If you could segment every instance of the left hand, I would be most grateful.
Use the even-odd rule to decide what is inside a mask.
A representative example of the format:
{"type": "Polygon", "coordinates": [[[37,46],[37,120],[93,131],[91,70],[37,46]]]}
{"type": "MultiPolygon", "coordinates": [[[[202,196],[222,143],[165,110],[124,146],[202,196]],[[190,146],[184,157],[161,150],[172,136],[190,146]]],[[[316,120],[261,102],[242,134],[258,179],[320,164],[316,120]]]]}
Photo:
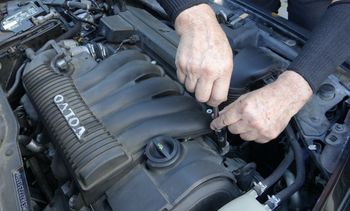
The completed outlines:
{"type": "Polygon", "coordinates": [[[309,85],[302,76],[293,71],[287,71],[282,73],[276,81],[264,87],[241,96],[234,102],[222,110],[219,117],[212,121],[211,126],[212,129],[220,129],[226,126],[228,126],[229,131],[234,134],[239,134],[242,139],[249,141],[255,141],[259,143],[265,143],[277,137],[287,125],[290,120],[304,105],[312,95],[312,91],[309,85]]]}
{"type": "Polygon", "coordinates": [[[196,99],[200,102],[213,106],[217,106],[223,102],[226,101],[233,67],[233,57],[232,50],[226,35],[217,20],[214,12],[208,4],[201,4],[187,9],[179,14],[175,21],[175,27],[177,32],[180,36],[180,40],[176,56],[177,75],[179,82],[185,85],[188,92],[195,93],[196,99]]]}

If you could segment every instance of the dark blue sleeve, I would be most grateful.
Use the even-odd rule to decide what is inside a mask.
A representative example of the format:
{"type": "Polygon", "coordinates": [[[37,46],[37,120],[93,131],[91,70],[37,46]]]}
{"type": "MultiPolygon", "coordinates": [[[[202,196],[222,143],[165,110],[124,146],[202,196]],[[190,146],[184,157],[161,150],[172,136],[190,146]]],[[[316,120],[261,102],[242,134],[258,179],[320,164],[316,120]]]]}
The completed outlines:
{"type": "Polygon", "coordinates": [[[319,24],[313,31],[310,38],[303,48],[302,52],[294,59],[289,67],[290,70],[293,70],[300,74],[309,84],[313,91],[317,90],[322,82],[332,73],[337,69],[335,68],[350,58],[350,1],[339,1],[330,5],[319,24]]]}
{"type": "Polygon", "coordinates": [[[176,18],[180,13],[186,9],[190,8],[190,7],[204,3],[208,3],[208,1],[206,0],[157,0],[161,6],[162,6],[169,16],[172,22],[174,22],[176,18]]]}

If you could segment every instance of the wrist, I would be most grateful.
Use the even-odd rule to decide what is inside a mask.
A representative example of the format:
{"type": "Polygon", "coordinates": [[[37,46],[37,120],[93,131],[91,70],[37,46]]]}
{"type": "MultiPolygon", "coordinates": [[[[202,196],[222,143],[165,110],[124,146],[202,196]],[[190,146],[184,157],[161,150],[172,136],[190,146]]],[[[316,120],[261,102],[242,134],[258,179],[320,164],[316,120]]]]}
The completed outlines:
{"type": "Polygon", "coordinates": [[[179,14],[175,20],[175,28],[178,34],[181,36],[185,31],[199,28],[204,28],[213,23],[218,25],[217,19],[215,14],[211,7],[207,4],[200,4],[195,6],[194,6],[183,11],[179,14]]]}
{"type": "Polygon", "coordinates": [[[312,90],[309,84],[302,76],[295,72],[290,70],[287,70],[280,75],[276,81],[280,88],[293,102],[297,102],[302,104],[303,105],[309,100],[312,95],[312,90]]]}
{"type": "Polygon", "coordinates": [[[286,71],[280,75],[276,81],[272,83],[270,87],[272,90],[272,92],[280,104],[280,108],[284,109],[283,112],[288,116],[293,116],[305,105],[312,95],[312,91],[309,85],[302,76],[297,73],[293,71],[286,71]]]}

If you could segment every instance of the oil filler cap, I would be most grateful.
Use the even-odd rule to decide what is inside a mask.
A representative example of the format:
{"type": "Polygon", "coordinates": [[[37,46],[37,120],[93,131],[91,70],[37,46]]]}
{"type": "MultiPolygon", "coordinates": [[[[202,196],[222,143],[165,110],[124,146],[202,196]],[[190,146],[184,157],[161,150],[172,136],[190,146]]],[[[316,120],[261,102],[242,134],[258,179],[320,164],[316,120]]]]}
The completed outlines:
{"type": "Polygon", "coordinates": [[[145,150],[145,154],[147,158],[147,159],[146,163],[149,168],[160,168],[167,167],[171,165],[176,162],[180,155],[180,145],[179,141],[171,137],[167,136],[158,136],[156,137],[151,139],[147,145],[145,150]]]}

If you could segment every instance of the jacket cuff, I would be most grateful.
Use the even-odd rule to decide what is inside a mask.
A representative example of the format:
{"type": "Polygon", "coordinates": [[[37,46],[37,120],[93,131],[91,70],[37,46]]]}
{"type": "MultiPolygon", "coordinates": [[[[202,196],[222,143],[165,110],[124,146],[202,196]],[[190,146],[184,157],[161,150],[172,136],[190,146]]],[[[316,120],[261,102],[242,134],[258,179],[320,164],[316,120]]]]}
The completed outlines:
{"type": "Polygon", "coordinates": [[[172,22],[175,22],[176,17],[183,11],[193,6],[195,6],[201,4],[206,4],[209,2],[206,0],[157,0],[159,3],[164,9],[169,16],[172,22]]]}

